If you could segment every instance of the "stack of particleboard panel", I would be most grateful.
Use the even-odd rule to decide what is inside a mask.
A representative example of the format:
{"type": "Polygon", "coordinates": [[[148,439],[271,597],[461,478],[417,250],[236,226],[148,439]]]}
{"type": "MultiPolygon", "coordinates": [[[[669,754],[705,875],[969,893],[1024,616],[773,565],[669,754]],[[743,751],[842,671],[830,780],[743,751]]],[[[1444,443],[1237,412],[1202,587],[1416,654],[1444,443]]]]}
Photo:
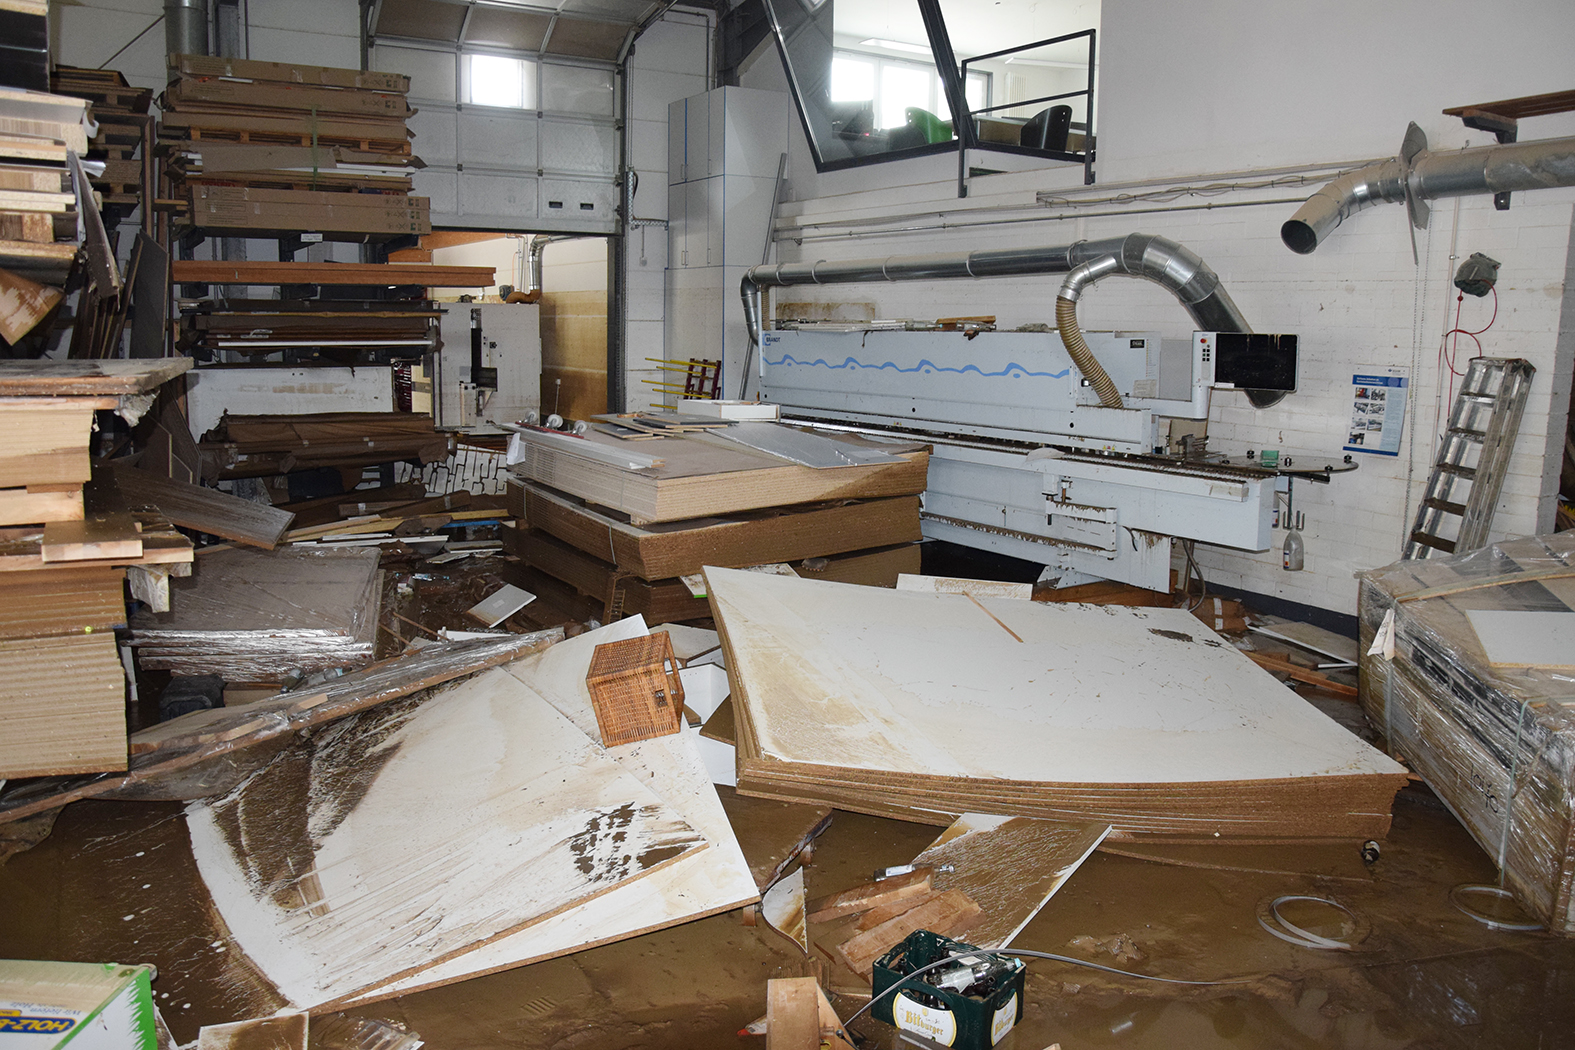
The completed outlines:
{"type": "Polygon", "coordinates": [[[430,233],[427,198],[409,196],[409,172],[414,166],[406,120],[413,113],[406,97],[410,81],[406,75],[185,55],[176,57],[176,76],[163,95],[160,141],[176,158],[169,167],[176,180],[176,193],[190,202],[185,224],[212,232],[312,232],[355,239],[430,233]],[[223,148],[205,152],[215,142],[223,148]]]}
{"type": "Polygon", "coordinates": [[[377,548],[305,549],[292,547],[272,551],[236,548],[203,555],[199,573],[175,583],[169,612],[140,611],[132,619],[128,643],[136,650],[139,667],[185,675],[217,674],[228,682],[279,682],[298,675],[365,665],[372,660],[381,596],[377,548]]]}
{"type": "Polygon", "coordinates": [[[929,446],[907,441],[883,442],[846,434],[826,437],[827,441],[863,455],[885,453],[881,460],[826,468],[810,467],[706,433],[685,433],[648,441],[625,441],[593,430],[582,437],[528,429],[511,436],[508,457],[512,475],[623,514],[632,524],[679,521],[773,507],[838,500],[915,495],[925,490],[929,446]]]}
{"type": "Polygon", "coordinates": [[[199,444],[205,480],[272,476],[321,467],[354,468],[413,459],[424,464],[449,458],[455,444],[451,434],[437,432],[430,415],[400,412],[374,413],[346,413],[254,416],[224,414],[219,424],[199,444]]]}
{"type": "Polygon", "coordinates": [[[511,514],[530,526],[508,531],[511,554],[589,595],[608,601],[614,585],[623,589],[621,608],[627,613],[640,612],[652,623],[709,616],[709,605],[679,578],[699,573],[704,566],[742,567],[788,562],[801,577],[893,587],[899,574],[918,572],[920,529],[918,496],[900,496],[772,508],[638,527],[621,515],[532,482],[512,477],[507,490],[511,514]]]}
{"type": "Polygon", "coordinates": [[[120,408],[123,396],[143,395],[190,366],[188,359],[142,362],[0,361],[0,486],[0,507],[4,508],[0,538],[0,721],[8,727],[0,739],[0,777],[66,774],[126,769],[125,681],[112,629],[125,623],[123,584],[127,566],[189,566],[192,544],[162,520],[150,515],[85,516],[82,486],[90,475],[89,440],[95,410],[120,408]]]}
{"type": "Polygon", "coordinates": [[[0,88],[0,269],[43,285],[63,286],[77,251],[77,205],[67,166],[67,151],[86,153],[88,142],[85,126],[87,103],[81,99],[13,88],[0,88]]]}
{"type": "Polygon", "coordinates": [[[965,812],[1109,823],[1118,837],[1141,835],[1200,841],[1377,838],[1387,833],[1394,793],[1407,782],[1404,768],[1319,712],[1181,609],[1092,607],[840,585],[727,569],[706,570],[715,623],[724,647],[736,725],[738,786],[741,793],[818,802],[852,810],[942,824],[965,812]]]}
{"type": "Polygon", "coordinates": [[[1523,641],[1555,640],[1575,616],[1575,532],[1504,542],[1451,558],[1404,561],[1360,575],[1360,696],[1365,712],[1390,745],[1434,789],[1496,863],[1519,900],[1551,930],[1575,934],[1575,691],[1575,645],[1564,643],[1537,664],[1506,663],[1479,638],[1472,619],[1504,620],[1523,641]]]}
{"type": "Polygon", "coordinates": [[[145,126],[153,93],[151,89],[131,87],[123,74],[117,71],[56,65],[51,74],[51,89],[58,94],[88,100],[98,130],[89,143],[88,159],[104,162],[104,173],[90,177],[106,213],[106,225],[113,226],[141,203],[143,164],[139,156],[145,126]]]}

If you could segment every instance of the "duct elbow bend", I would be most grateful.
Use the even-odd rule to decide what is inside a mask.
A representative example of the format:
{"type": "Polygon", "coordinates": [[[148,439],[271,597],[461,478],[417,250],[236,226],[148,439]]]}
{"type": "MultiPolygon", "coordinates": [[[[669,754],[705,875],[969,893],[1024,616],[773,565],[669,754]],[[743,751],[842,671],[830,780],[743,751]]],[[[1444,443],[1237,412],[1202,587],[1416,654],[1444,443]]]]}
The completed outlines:
{"type": "Polygon", "coordinates": [[[1342,222],[1352,214],[1378,204],[1405,200],[1405,175],[1404,164],[1397,160],[1385,160],[1345,174],[1328,183],[1311,196],[1281,228],[1282,243],[1298,254],[1310,254],[1342,222]]]}
{"type": "Polygon", "coordinates": [[[745,317],[746,326],[751,344],[758,347],[762,344],[763,323],[762,312],[762,288],[755,280],[754,268],[745,273],[741,281],[740,291],[745,317]]]}

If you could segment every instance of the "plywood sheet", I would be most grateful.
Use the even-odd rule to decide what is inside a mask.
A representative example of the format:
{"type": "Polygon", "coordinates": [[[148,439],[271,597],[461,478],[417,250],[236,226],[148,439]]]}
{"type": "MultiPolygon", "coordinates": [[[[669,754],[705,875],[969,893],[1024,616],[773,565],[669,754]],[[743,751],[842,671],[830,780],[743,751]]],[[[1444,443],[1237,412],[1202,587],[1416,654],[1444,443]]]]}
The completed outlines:
{"type": "Polygon", "coordinates": [[[188,370],[194,362],[189,358],[178,357],[152,360],[10,360],[0,361],[0,396],[116,395],[147,392],[188,370]]]}
{"type": "Polygon", "coordinates": [[[726,647],[739,740],[740,790],[920,816],[975,811],[1108,822],[1127,832],[1325,837],[1381,832],[1404,769],[1315,710],[1182,610],[1086,607],[861,588],[721,569],[707,571],[714,615],[726,647]]]}
{"type": "Polygon", "coordinates": [[[1575,612],[1562,612],[1494,609],[1472,609],[1465,612],[1491,664],[1496,667],[1575,668],[1575,612]]]}
{"type": "Polygon", "coordinates": [[[1110,832],[1110,825],[1081,824],[965,813],[913,860],[914,865],[932,869],[932,884],[936,890],[960,890],[981,907],[981,917],[969,932],[968,943],[983,948],[1006,948],[1110,832]]]}
{"type": "Polygon", "coordinates": [[[222,916],[243,951],[289,1002],[302,1010],[335,1002],[423,970],[653,873],[707,844],[703,836],[605,754],[529,687],[499,668],[446,689],[428,701],[400,701],[349,719],[288,752],[228,796],[189,807],[187,817],[195,858],[222,916]]]}
{"type": "MultiPolygon", "coordinates": [[[[666,802],[703,835],[711,847],[677,860],[671,865],[503,939],[360,997],[363,1003],[552,958],[742,906],[760,899],[752,876],[696,748],[694,733],[681,733],[607,749],[605,755],[666,802]]],[[[568,640],[503,669],[535,689],[589,737],[599,733],[584,677],[595,645],[641,635],[647,630],[640,617],[632,617],[568,640]]]]}
{"type": "Polygon", "coordinates": [[[112,632],[46,638],[0,640],[0,726],[0,778],[72,774],[126,769],[125,680],[112,632]]]}

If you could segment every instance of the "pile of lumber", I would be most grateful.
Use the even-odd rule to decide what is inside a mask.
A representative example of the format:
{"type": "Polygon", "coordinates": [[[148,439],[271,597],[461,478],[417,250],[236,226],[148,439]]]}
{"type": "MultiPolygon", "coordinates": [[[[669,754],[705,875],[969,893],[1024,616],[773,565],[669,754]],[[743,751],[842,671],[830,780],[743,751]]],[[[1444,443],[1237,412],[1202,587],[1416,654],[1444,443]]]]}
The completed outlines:
{"type": "Polygon", "coordinates": [[[417,358],[436,349],[439,311],[435,302],[424,300],[227,300],[222,306],[207,300],[183,312],[177,346],[181,351],[209,361],[224,351],[252,357],[281,353],[292,362],[316,356],[341,363],[365,363],[368,355],[380,354],[382,358],[417,358]]]}
{"type": "Polygon", "coordinates": [[[216,674],[228,682],[278,682],[324,670],[360,666],[372,660],[381,594],[377,549],[285,549],[274,551],[236,548],[203,555],[197,573],[173,584],[173,603],[169,613],[139,612],[132,618],[129,644],[136,650],[140,667],[186,675],[216,674]]]}
{"type": "Polygon", "coordinates": [[[1575,717],[1571,713],[1571,677],[1575,675],[1575,532],[1505,542],[1449,558],[1404,561],[1360,575],[1360,699],[1370,721],[1446,803],[1501,870],[1504,882],[1531,914],[1556,933],[1575,934],[1575,717]]]}
{"type": "Polygon", "coordinates": [[[58,94],[88,100],[98,131],[89,141],[88,159],[104,163],[104,173],[90,176],[90,183],[99,196],[106,225],[113,227],[140,204],[142,196],[153,188],[143,186],[144,166],[139,153],[144,144],[144,134],[153,93],[151,89],[133,87],[119,71],[57,66],[51,71],[51,90],[58,94]]]}
{"type": "Polygon", "coordinates": [[[801,577],[892,587],[900,574],[920,571],[918,495],[846,500],[762,509],[641,527],[630,523],[626,516],[516,476],[509,481],[508,496],[511,514],[529,524],[505,533],[510,552],[529,565],[576,588],[580,592],[655,622],[682,621],[710,615],[705,598],[681,578],[698,574],[704,566],[744,567],[785,562],[801,577]]]}
{"type": "Polygon", "coordinates": [[[165,578],[173,571],[190,571],[192,544],[156,514],[85,506],[83,489],[91,474],[89,443],[95,410],[119,408],[121,396],[143,394],[190,366],[184,359],[165,362],[0,362],[0,430],[5,438],[0,456],[0,570],[0,721],[7,727],[0,744],[0,778],[119,770],[127,768],[125,681],[113,630],[125,623],[124,585],[128,571],[165,578]]]}
{"type": "Polygon", "coordinates": [[[850,586],[726,569],[705,571],[715,620],[727,657],[737,738],[738,787],[742,793],[818,802],[858,811],[942,824],[965,812],[1109,823],[1117,834],[1204,840],[1373,839],[1387,832],[1393,795],[1406,781],[1405,770],[1285,688],[1184,610],[1050,605],[1030,601],[850,586]]]}
{"type": "Polygon", "coordinates": [[[509,500],[521,527],[508,535],[511,553],[536,569],[603,603],[606,616],[639,613],[659,622],[697,619],[710,614],[698,576],[703,566],[785,565],[788,572],[817,579],[891,587],[899,575],[919,571],[919,494],[926,484],[927,447],[910,443],[877,445],[852,436],[830,437],[781,428],[782,433],[826,451],[823,461],[842,465],[815,467],[728,439],[733,425],[712,420],[708,428],[666,427],[650,440],[631,442],[598,430],[581,437],[525,429],[511,438],[509,500]]]}
{"type": "Polygon", "coordinates": [[[0,88],[0,339],[11,346],[36,328],[58,305],[77,250],[78,203],[67,153],[85,154],[87,146],[87,104],[84,100],[13,88],[0,88]]]}
{"type": "Polygon", "coordinates": [[[430,415],[393,412],[389,413],[320,413],[300,415],[227,415],[199,443],[203,477],[208,480],[271,476],[324,467],[351,469],[404,460],[425,464],[449,458],[453,450],[453,436],[436,432],[430,415]]]}
{"type": "Polygon", "coordinates": [[[410,196],[410,174],[419,163],[412,155],[407,119],[413,113],[406,98],[410,79],[404,75],[202,56],[177,56],[175,78],[164,93],[159,135],[177,195],[189,203],[184,224],[205,231],[255,236],[261,233],[314,232],[331,239],[380,239],[431,232],[427,198],[410,196]]]}

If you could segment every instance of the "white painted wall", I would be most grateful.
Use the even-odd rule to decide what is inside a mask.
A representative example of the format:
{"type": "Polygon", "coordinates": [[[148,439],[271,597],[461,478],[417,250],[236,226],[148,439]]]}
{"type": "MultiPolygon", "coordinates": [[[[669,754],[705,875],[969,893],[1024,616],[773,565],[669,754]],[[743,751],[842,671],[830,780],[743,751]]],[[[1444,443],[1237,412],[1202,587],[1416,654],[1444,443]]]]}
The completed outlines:
{"type": "MultiPolygon", "coordinates": [[[[588,291],[607,291],[607,241],[599,236],[549,242],[543,253],[543,288],[555,292],[588,291]]],[[[433,263],[447,266],[492,266],[495,271],[495,283],[480,294],[495,295],[499,285],[511,285],[522,292],[527,286],[526,270],[529,245],[533,235],[523,234],[439,248],[433,251],[433,263]]]]}
{"type": "MultiPolygon", "coordinates": [[[[1355,216],[1310,257],[1297,256],[1281,245],[1278,229],[1295,203],[1107,217],[1036,205],[1036,191],[1079,189],[1082,170],[1067,167],[975,179],[967,201],[956,199],[956,157],[926,158],[822,175],[814,172],[801,130],[795,126],[791,197],[781,220],[807,224],[903,214],[906,226],[996,218],[970,209],[1011,207],[1010,217],[1045,221],[885,235],[845,237],[847,226],[818,231],[836,236],[779,244],[782,260],[839,259],[1021,245],[1052,245],[1137,231],[1168,236],[1194,249],[1217,271],[1254,329],[1301,334],[1302,389],[1271,410],[1255,411],[1239,393],[1220,393],[1211,414],[1210,445],[1237,453],[1249,448],[1314,449],[1337,457],[1350,411],[1351,374],[1376,365],[1417,365],[1411,417],[1419,424],[1396,460],[1362,455],[1360,471],[1328,486],[1299,485],[1294,495],[1308,519],[1306,572],[1283,573],[1277,550],[1260,554],[1199,548],[1210,581],[1346,613],[1356,611],[1354,572],[1395,561],[1431,462],[1434,413],[1447,411],[1437,361],[1441,334],[1453,324],[1456,301],[1448,280],[1461,258],[1480,250],[1502,262],[1498,319],[1482,340],[1487,354],[1529,358],[1539,369],[1495,526],[1501,535],[1548,529],[1557,477],[1546,455],[1560,446],[1575,346],[1575,296],[1569,280],[1575,188],[1517,194],[1510,212],[1496,212],[1487,197],[1435,202],[1432,229],[1417,233],[1422,266],[1414,268],[1403,208],[1386,206],[1355,216]]],[[[1488,144],[1492,138],[1439,113],[1445,107],[1563,89],[1575,36],[1575,9],[1564,0],[1522,0],[1485,11],[1463,0],[1366,4],[1345,0],[1294,9],[1239,0],[1176,5],[1149,0],[1106,0],[1103,7],[1098,179],[1102,186],[1142,179],[1180,180],[1235,170],[1390,156],[1411,119],[1423,127],[1435,149],[1488,144]]],[[[995,313],[1003,326],[1050,321],[1058,278],[794,289],[795,297],[876,299],[881,317],[995,313]]],[[[1150,283],[1111,279],[1096,286],[1081,302],[1083,327],[1155,329],[1185,337],[1192,322],[1169,295],[1150,283]]],[[[1186,206],[1308,196],[1323,177],[1306,184],[1180,200],[1186,206]]],[[[775,50],[764,47],[745,70],[746,86],[785,88],[775,50]]],[[[1521,140],[1575,134],[1575,114],[1524,120],[1521,140]]],[[[1462,307],[1462,327],[1482,328],[1492,303],[1468,298],[1462,307]]]]}
{"type": "MultiPolygon", "coordinates": [[[[633,199],[633,219],[667,220],[668,108],[672,102],[706,91],[712,84],[709,18],[693,12],[671,11],[639,37],[628,63],[630,106],[628,164],[638,175],[639,183],[633,199]]],[[[664,304],[668,241],[664,225],[625,225],[627,294],[625,316],[627,405],[645,407],[654,395],[646,380],[657,381],[665,377],[661,370],[650,365],[646,358],[664,358],[664,304]]]]}

